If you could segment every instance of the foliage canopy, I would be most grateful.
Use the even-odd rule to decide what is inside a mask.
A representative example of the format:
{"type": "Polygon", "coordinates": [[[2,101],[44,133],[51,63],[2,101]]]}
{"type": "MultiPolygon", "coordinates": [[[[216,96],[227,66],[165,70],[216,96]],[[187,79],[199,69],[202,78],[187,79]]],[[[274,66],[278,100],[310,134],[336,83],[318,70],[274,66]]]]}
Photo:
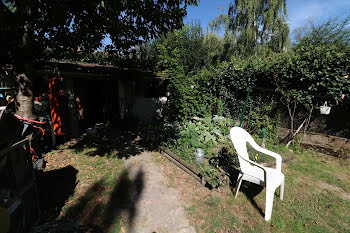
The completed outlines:
{"type": "Polygon", "coordinates": [[[194,0],[169,1],[153,0],[144,1],[108,0],[100,0],[82,1],[78,0],[50,1],[49,0],[39,1],[21,0],[23,1],[3,0],[0,4],[6,7],[12,6],[13,15],[16,15],[16,26],[15,30],[19,31],[17,41],[21,43],[21,36],[24,30],[28,30],[32,44],[36,48],[31,51],[49,51],[49,55],[61,58],[68,57],[76,55],[78,50],[88,53],[92,52],[101,46],[102,41],[106,36],[110,37],[113,43],[110,47],[122,51],[127,51],[133,46],[145,40],[154,38],[174,29],[181,28],[183,23],[183,18],[186,14],[187,5],[196,5],[198,1],[194,0]]]}

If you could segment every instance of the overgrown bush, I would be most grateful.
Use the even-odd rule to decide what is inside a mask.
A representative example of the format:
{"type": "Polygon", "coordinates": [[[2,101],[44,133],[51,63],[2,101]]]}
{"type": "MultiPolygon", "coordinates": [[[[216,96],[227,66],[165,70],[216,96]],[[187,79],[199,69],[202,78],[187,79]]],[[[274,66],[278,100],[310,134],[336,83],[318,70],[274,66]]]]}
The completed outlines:
{"type": "MultiPolygon", "coordinates": [[[[246,99],[248,88],[252,87],[244,117],[244,127],[252,134],[261,138],[263,128],[267,131],[266,140],[275,144],[278,142],[278,132],[281,122],[289,127],[292,135],[300,125],[307,129],[315,109],[326,101],[335,104],[344,93],[347,100],[350,93],[350,65],[349,31],[345,21],[339,28],[336,24],[326,23],[318,27],[310,27],[308,33],[300,34],[297,45],[287,51],[275,53],[266,47],[259,47],[255,55],[249,57],[235,56],[231,60],[215,58],[218,51],[223,51],[218,38],[208,38],[203,41],[201,36],[188,37],[175,34],[175,42],[166,50],[161,49],[163,70],[167,71],[172,80],[169,86],[170,95],[166,111],[166,120],[171,123],[176,122],[179,126],[177,136],[168,142],[167,146],[186,161],[193,162],[195,149],[199,147],[204,149],[208,159],[217,155],[215,148],[226,143],[224,135],[229,135],[229,129],[233,124],[215,122],[211,117],[216,114],[226,117],[235,121],[240,119],[246,99]],[[197,48],[196,54],[200,54],[201,58],[194,63],[195,56],[186,56],[177,48],[182,48],[188,53],[197,48]],[[190,43],[199,43],[195,46],[182,46],[190,43]],[[192,119],[196,116],[204,118],[199,121],[192,119]],[[205,56],[210,57],[210,62],[203,60],[205,56]],[[210,50],[204,46],[214,46],[210,50]]],[[[205,162],[200,169],[202,173],[213,178],[213,186],[219,178],[217,170],[205,162]]],[[[260,161],[259,155],[253,159],[260,161]]]]}
{"type": "Polygon", "coordinates": [[[180,74],[173,77],[172,78],[168,87],[170,94],[169,100],[166,107],[165,113],[169,121],[178,121],[180,122],[187,121],[195,116],[202,117],[208,117],[216,114],[221,115],[223,110],[223,106],[220,99],[216,95],[216,91],[213,87],[213,83],[217,74],[215,70],[209,69],[204,69],[193,75],[186,75],[180,74]]]}
{"type": "Polygon", "coordinates": [[[249,113],[246,117],[246,121],[245,128],[252,134],[256,135],[260,138],[264,137],[263,136],[263,128],[266,132],[265,139],[278,144],[278,132],[280,128],[280,118],[279,107],[276,100],[273,99],[269,102],[260,100],[261,105],[260,106],[256,104],[253,106],[249,113]]]}

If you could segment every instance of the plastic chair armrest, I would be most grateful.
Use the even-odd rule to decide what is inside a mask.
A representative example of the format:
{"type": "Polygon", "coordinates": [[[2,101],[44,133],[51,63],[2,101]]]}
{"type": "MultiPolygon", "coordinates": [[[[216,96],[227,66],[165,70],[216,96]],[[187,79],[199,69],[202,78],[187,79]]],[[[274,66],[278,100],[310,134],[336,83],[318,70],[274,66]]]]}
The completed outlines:
{"type": "Polygon", "coordinates": [[[282,161],[282,157],[278,154],[274,152],[270,151],[259,146],[259,145],[255,143],[250,145],[256,150],[260,152],[275,158],[276,160],[276,171],[277,169],[280,173],[281,171],[282,161]]]}
{"type": "Polygon", "coordinates": [[[256,166],[257,167],[258,167],[263,170],[264,174],[264,180],[266,183],[267,173],[266,168],[263,166],[257,163],[250,160],[248,160],[244,158],[243,157],[238,154],[238,156],[240,156],[240,158],[241,158],[245,161],[256,166]]]}

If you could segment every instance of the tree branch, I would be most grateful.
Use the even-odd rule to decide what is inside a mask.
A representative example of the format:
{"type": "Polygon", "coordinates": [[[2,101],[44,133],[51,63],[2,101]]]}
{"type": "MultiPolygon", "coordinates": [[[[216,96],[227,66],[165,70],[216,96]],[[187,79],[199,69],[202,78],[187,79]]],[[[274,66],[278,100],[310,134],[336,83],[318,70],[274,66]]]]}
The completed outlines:
{"type": "Polygon", "coordinates": [[[307,119],[306,117],[305,119],[299,127],[292,136],[291,140],[287,143],[286,147],[290,147],[289,146],[294,139],[295,137],[301,129],[306,121],[307,119]]]}

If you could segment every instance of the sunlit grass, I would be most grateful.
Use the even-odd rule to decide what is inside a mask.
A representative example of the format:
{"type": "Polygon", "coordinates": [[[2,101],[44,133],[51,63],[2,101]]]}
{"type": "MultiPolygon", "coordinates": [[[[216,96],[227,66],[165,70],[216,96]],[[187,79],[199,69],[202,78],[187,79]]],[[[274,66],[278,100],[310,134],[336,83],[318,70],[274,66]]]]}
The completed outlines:
{"type": "MultiPolygon", "coordinates": [[[[309,232],[350,232],[350,199],[348,194],[350,186],[350,174],[347,161],[306,150],[296,152],[296,159],[284,163],[282,169],[286,177],[285,197],[283,201],[279,200],[278,195],[279,191],[277,189],[274,201],[273,213],[271,221],[265,222],[263,217],[258,210],[252,203],[253,200],[264,213],[265,203],[265,189],[257,195],[251,200],[241,191],[235,200],[232,193],[219,199],[214,192],[203,200],[195,201],[194,205],[187,209],[198,232],[309,232]],[[328,185],[327,188],[320,186],[320,182],[328,185]],[[200,221],[202,218],[204,222],[200,221]]],[[[285,149],[281,149],[281,153],[292,153],[285,149]]]]}

